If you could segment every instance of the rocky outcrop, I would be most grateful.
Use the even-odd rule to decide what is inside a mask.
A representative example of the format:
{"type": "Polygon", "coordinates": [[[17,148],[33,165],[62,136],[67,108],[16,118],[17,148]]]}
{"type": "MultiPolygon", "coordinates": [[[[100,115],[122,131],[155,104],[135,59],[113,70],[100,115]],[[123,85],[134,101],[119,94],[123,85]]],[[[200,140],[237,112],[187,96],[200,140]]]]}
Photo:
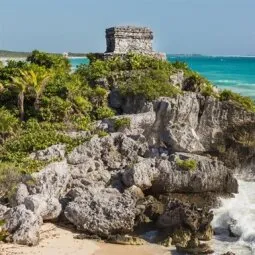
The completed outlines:
{"type": "Polygon", "coordinates": [[[172,192],[181,193],[197,193],[214,191],[215,192],[237,193],[238,189],[238,183],[231,173],[229,169],[225,167],[221,161],[198,155],[185,153],[175,153],[170,156],[169,159],[153,159],[149,158],[135,164],[124,171],[122,179],[126,186],[130,186],[134,185],[142,189],[142,190],[151,189],[154,194],[163,193],[174,193],[172,192]],[[195,169],[182,169],[178,164],[177,159],[184,160],[193,160],[196,165],[195,169]]]}
{"type": "Polygon", "coordinates": [[[57,144],[59,145],[54,145],[44,150],[37,151],[31,154],[30,157],[31,159],[43,161],[48,161],[60,159],[64,159],[65,155],[65,148],[66,146],[62,144],[57,144]]]}
{"type": "Polygon", "coordinates": [[[27,209],[33,212],[38,216],[43,218],[45,220],[49,220],[56,219],[60,214],[62,210],[62,207],[59,200],[66,190],[67,185],[71,177],[69,167],[66,162],[66,160],[50,164],[38,173],[35,173],[30,176],[25,177],[23,183],[20,183],[17,188],[10,201],[13,207],[21,205],[25,205],[27,209]]]}
{"type": "Polygon", "coordinates": [[[37,195],[32,195],[25,198],[24,203],[27,209],[31,210],[33,212],[37,215],[41,216],[44,220],[52,220],[57,218],[60,214],[62,210],[62,207],[57,198],[51,197],[46,197],[40,194],[35,194],[37,195]]]}
{"type": "MultiPolygon", "coordinates": [[[[139,99],[135,97],[131,98],[127,97],[125,102],[122,102],[122,112],[130,114],[128,116],[133,124],[132,128],[145,136],[150,146],[155,147],[160,147],[165,146],[170,152],[183,152],[199,154],[210,154],[218,157],[230,167],[233,168],[245,169],[246,172],[250,168],[254,165],[254,132],[255,114],[244,110],[243,108],[229,101],[221,101],[213,97],[206,97],[194,92],[184,92],[183,94],[172,98],[162,98],[155,100],[151,106],[147,108],[148,102],[140,97],[139,99]],[[145,125],[141,125],[142,120],[137,122],[138,117],[145,120],[145,125]]],[[[114,130],[109,127],[108,131],[112,132],[114,130]]]]}
{"type": "MultiPolygon", "coordinates": [[[[158,219],[157,226],[165,231],[169,231],[169,235],[172,237],[173,243],[177,244],[177,249],[185,252],[189,254],[206,254],[213,253],[209,246],[202,244],[200,244],[199,239],[201,236],[201,232],[204,235],[212,234],[211,228],[210,224],[213,218],[213,213],[210,212],[204,209],[203,210],[198,208],[194,205],[186,204],[179,201],[171,201],[168,205],[165,211],[158,219]]],[[[212,236],[209,237],[212,238],[212,236]]]]}
{"type": "MultiPolygon", "coordinates": [[[[149,137],[153,136],[157,138],[158,144],[164,143],[171,151],[195,153],[213,153],[224,156],[220,158],[229,164],[228,155],[232,153],[236,156],[242,153],[237,149],[244,146],[239,144],[237,147],[237,142],[231,131],[235,127],[244,131],[251,133],[249,128],[251,124],[255,122],[255,115],[246,111],[230,102],[223,101],[222,102],[212,97],[204,97],[199,94],[190,92],[178,96],[175,98],[163,98],[160,100],[155,101],[156,116],[156,120],[148,136],[149,137]]],[[[246,159],[249,159],[254,153],[254,151],[250,149],[246,159]]],[[[243,153],[240,161],[245,161],[243,153]]]]}
{"type": "MultiPolygon", "coordinates": [[[[245,112],[229,103],[222,102],[193,93],[185,94],[172,98],[162,98],[151,103],[144,103],[145,108],[140,108],[140,113],[118,116],[114,118],[97,122],[97,128],[106,130],[111,133],[104,137],[95,136],[90,140],[77,147],[60,162],[51,163],[38,173],[23,178],[10,200],[12,208],[3,213],[7,214],[6,228],[15,242],[31,245],[36,244],[39,239],[37,235],[42,220],[60,220],[64,219],[76,226],[79,230],[86,233],[121,242],[126,239],[119,238],[115,239],[116,235],[131,234],[135,228],[140,229],[150,224],[154,228],[162,230],[164,234],[163,244],[171,243],[176,244],[179,250],[189,252],[194,251],[202,253],[210,251],[210,247],[200,244],[199,240],[207,241],[212,238],[213,231],[210,225],[212,215],[204,208],[199,209],[191,204],[173,201],[168,204],[169,199],[193,194],[194,200],[206,201],[205,194],[213,199],[220,193],[226,194],[238,192],[238,185],[236,180],[233,176],[233,170],[226,166],[224,157],[215,157],[221,145],[227,146],[239,153],[236,148],[232,147],[234,139],[227,133],[236,124],[244,129],[246,124],[253,122],[253,115],[245,112]],[[116,131],[115,120],[124,117],[130,119],[130,127],[116,131]],[[20,222],[16,220],[13,224],[10,218],[17,219],[20,214],[20,222]],[[11,228],[17,223],[21,228],[11,228]],[[229,136],[227,144],[225,136],[229,136]]],[[[36,159],[44,160],[55,157],[62,158],[61,154],[50,148],[34,155],[41,155],[36,159]]],[[[128,108],[130,112],[139,111],[131,99],[128,108]]]]}
{"type": "Polygon", "coordinates": [[[37,245],[39,241],[39,233],[40,227],[42,224],[42,218],[31,211],[25,208],[25,205],[21,205],[9,210],[8,210],[6,214],[4,216],[5,225],[3,226],[3,230],[7,231],[10,236],[8,236],[8,240],[23,245],[28,245],[30,246],[37,245]]]}
{"type": "Polygon", "coordinates": [[[69,221],[71,221],[78,229],[89,233],[98,235],[103,237],[107,237],[112,234],[121,233],[119,234],[128,233],[133,230],[136,213],[135,208],[135,202],[130,195],[126,194],[121,194],[117,189],[91,189],[86,192],[84,191],[81,196],[77,197],[73,202],[69,203],[65,210],[65,215],[69,221]]]}
{"type": "Polygon", "coordinates": [[[70,173],[69,167],[65,159],[63,161],[51,163],[42,170],[40,172],[32,174],[25,182],[26,185],[30,195],[37,194],[41,194],[47,197],[54,197],[58,198],[65,192],[67,184],[68,184],[71,176],[70,173]]]}

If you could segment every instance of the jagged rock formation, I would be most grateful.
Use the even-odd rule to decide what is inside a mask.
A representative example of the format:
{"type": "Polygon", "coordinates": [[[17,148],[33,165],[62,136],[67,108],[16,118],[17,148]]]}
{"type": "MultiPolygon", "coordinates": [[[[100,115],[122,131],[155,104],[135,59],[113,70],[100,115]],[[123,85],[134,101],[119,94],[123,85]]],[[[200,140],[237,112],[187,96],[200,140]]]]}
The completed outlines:
{"type": "MultiPolygon", "coordinates": [[[[209,154],[216,156],[231,168],[245,169],[246,173],[248,168],[253,171],[252,167],[254,159],[254,151],[253,146],[254,138],[254,128],[251,128],[255,121],[255,113],[248,112],[232,103],[227,101],[221,101],[212,97],[205,97],[198,93],[190,92],[184,92],[184,95],[179,95],[174,98],[161,98],[150,103],[138,98],[126,99],[122,106],[121,110],[130,118],[132,131],[144,134],[148,140],[150,146],[158,147],[163,145],[168,151],[175,152],[183,152],[199,154],[209,154]]],[[[112,131],[111,127],[111,123],[108,119],[109,127],[109,131],[112,131]]]]}
{"type": "MultiPolygon", "coordinates": [[[[235,125],[245,128],[247,123],[253,123],[254,115],[234,106],[230,103],[217,101],[216,99],[206,98],[198,94],[189,92],[174,98],[161,98],[150,103],[145,103],[146,107],[138,109],[132,106],[132,100],[129,108],[133,114],[125,115],[130,121],[130,126],[117,133],[114,126],[114,119],[124,117],[121,116],[99,122],[96,127],[105,129],[113,133],[105,137],[95,137],[76,148],[61,161],[52,163],[39,172],[23,179],[10,200],[13,208],[1,208],[0,218],[6,221],[4,228],[10,233],[9,240],[23,244],[34,245],[39,241],[38,231],[43,220],[56,220],[59,216],[75,225],[80,231],[106,238],[111,236],[112,240],[117,240],[113,235],[120,234],[131,234],[137,227],[153,223],[154,228],[176,229],[176,231],[165,231],[163,243],[170,243],[177,244],[179,250],[189,251],[193,249],[200,252],[210,251],[208,246],[200,246],[198,240],[209,240],[212,236],[212,230],[210,226],[211,215],[207,214],[205,209],[201,209],[179,202],[174,206],[176,202],[168,203],[168,196],[172,198],[177,194],[193,194],[197,197],[213,197],[212,194],[220,194],[235,193],[239,190],[237,182],[233,175],[233,171],[222,162],[228,157],[222,157],[223,161],[213,156],[218,152],[218,146],[229,146],[228,150],[239,151],[238,147],[231,147],[236,143],[226,142],[225,137],[229,137],[228,130],[235,125]],[[194,169],[182,168],[177,161],[192,160],[196,163],[194,169]],[[14,221],[15,217],[20,219],[14,221]]],[[[50,158],[60,155],[55,149],[50,148],[36,154],[50,158]]]]}
{"type": "MultiPolygon", "coordinates": [[[[8,240],[21,244],[36,245],[39,240],[39,230],[43,221],[56,220],[73,224],[79,231],[114,242],[140,244],[140,239],[132,236],[136,231],[145,229],[160,230],[158,240],[165,245],[176,244],[179,250],[190,253],[199,254],[212,252],[207,245],[200,245],[199,240],[208,241],[213,233],[210,224],[213,216],[208,211],[208,204],[201,202],[209,198],[214,201],[219,195],[238,193],[238,183],[234,176],[234,170],[238,171],[243,166],[249,167],[254,160],[254,134],[255,114],[248,112],[228,101],[221,101],[214,97],[204,96],[195,87],[189,86],[183,71],[169,75],[169,87],[173,83],[184,91],[170,98],[159,98],[150,102],[141,94],[137,96],[122,95],[118,89],[118,79],[110,81],[105,78],[95,84],[109,88],[109,105],[122,115],[100,121],[95,124],[95,131],[108,131],[107,136],[101,137],[95,135],[89,140],[67,153],[65,146],[59,144],[31,154],[30,158],[44,161],[59,160],[46,166],[41,171],[30,176],[24,176],[9,199],[10,208],[0,205],[0,220],[4,221],[3,229],[9,232],[8,240]],[[180,199],[188,194],[200,201],[200,207],[179,201],[173,201],[174,197],[180,199]],[[130,119],[130,125],[117,128],[115,123],[122,118],[130,119]]],[[[128,28],[114,28],[107,30],[108,49],[102,57],[134,51],[145,54],[153,54],[151,41],[152,33],[149,29],[128,28]]],[[[69,135],[75,137],[83,137],[88,134],[74,132],[69,135]]],[[[124,78],[138,73],[136,72],[123,71],[124,78]]]]}

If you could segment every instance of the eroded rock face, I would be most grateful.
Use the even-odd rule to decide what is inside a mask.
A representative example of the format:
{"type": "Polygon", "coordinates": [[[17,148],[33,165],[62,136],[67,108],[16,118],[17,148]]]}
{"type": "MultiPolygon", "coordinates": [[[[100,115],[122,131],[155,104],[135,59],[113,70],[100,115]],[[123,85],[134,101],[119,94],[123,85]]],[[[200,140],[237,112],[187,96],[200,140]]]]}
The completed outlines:
{"type": "Polygon", "coordinates": [[[128,168],[123,172],[122,179],[125,185],[129,187],[130,186],[135,185],[143,190],[149,189],[150,187],[154,194],[163,193],[179,192],[188,193],[194,193],[209,192],[213,191],[218,192],[237,193],[238,189],[238,185],[237,181],[233,176],[230,171],[221,161],[198,155],[186,153],[176,153],[171,155],[169,159],[153,159],[149,158],[141,161],[128,168]],[[184,160],[194,160],[196,164],[196,169],[182,169],[178,164],[177,159],[184,160]]]}
{"type": "Polygon", "coordinates": [[[32,178],[27,183],[27,187],[30,195],[31,194],[41,194],[47,197],[54,197],[59,198],[63,193],[65,190],[71,176],[70,177],[70,172],[69,167],[66,161],[67,160],[64,160],[60,162],[55,162],[50,164],[44,168],[44,169],[37,173],[32,174],[32,178]]]}
{"type": "Polygon", "coordinates": [[[3,227],[3,229],[7,231],[10,235],[9,239],[15,243],[23,245],[27,245],[32,246],[37,245],[39,241],[39,233],[40,227],[42,224],[42,218],[26,208],[25,205],[21,205],[11,209],[5,214],[4,219],[6,223],[3,227]]]}
{"type": "Polygon", "coordinates": [[[237,166],[241,163],[243,164],[249,159],[254,157],[254,149],[248,146],[243,146],[237,143],[236,139],[238,130],[244,133],[255,134],[251,127],[255,122],[255,114],[246,111],[230,102],[222,101],[212,97],[204,97],[197,93],[188,92],[173,98],[162,98],[154,102],[154,108],[156,112],[156,120],[147,138],[154,137],[158,144],[163,143],[172,151],[193,153],[214,152],[221,155],[221,159],[233,166],[237,166]],[[234,156],[230,159],[230,153],[234,156]],[[246,158],[243,151],[246,151],[246,158]]]}
{"type": "Polygon", "coordinates": [[[128,98],[128,108],[129,118],[135,122],[136,115],[142,112],[149,116],[149,112],[154,113],[153,123],[147,122],[146,128],[143,128],[143,132],[140,130],[146,137],[150,146],[158,147],[164,145],[172,152],[184,152],[200,154],[201,153],[212,153],[217,155],[232,168],[238,167],[246,169],[254,165],[254,149],[251,142],[255,133],[254,129],[255,117],[254,113],[248,112],[232,103],[228,101],[221,101],[212,97],[205,97],[198,93],[185,91],[183,95],[179,95],[173,98],[161,98],[154,101],[152,107],[145,110],[146,101],[138,100],[141,105],[138,107],[136,98],[128,98]],[[246,136],[246,141],[242,140],[246,136]]]}
{"type": "Polygon", "coordinates": [[[10,201],[11,206],[14,207],[20,205],[24,203],[26,197],[29,196],[29,193],[26,185],[22,183],[19,183],[17,187],[16,192],[11,196],[10,201]]]}
{"type": "MultiPolygon", "coordinates": [[[[207,210],[198,208],[194,205],[186,204],[177,200],[175,201],[170,201],[164,212],[158,219],[157,223],[159,228],[163,229],[165,231],[169,231],[169,235],[172,237],[173,241],[177,246],[178,250],[185,251],[190,254],[208,254],[212,252],[209,246],[204,246],[199,243],[199,239],[202,235],[204,241],[204,236],[208,235],[208,233],[212,233],[210,224],[213,218],[213,213],[207,210]]],[[[212,236],[208,237],[212,239],[212,236]]]]}
{"type": "Polygon", "coordinates": [[[4,219],[4,215],[9,209],[9,208],[5,206],[0,204],[0,221],[4,219]]]}
{"type": "Polygon", "coordinates": [[[76,198],[73,202],[69,203],[65,210],[65,215],[67,219],[71,222],[80,230],[101,236],[106,237],[112,234],[121,233],[128,233],[132,231],[134,226],[135,214],[135,202],[132,197],[127,194],[121,194],[118,190],[114,189],[94,189],[83,192],[81,196],[76,198]]]}
{"type": "Polygon", "coordinates": [[[146,154],[149,149],[145,137],[141,135],[133,136],[129,136],[119,133],[114,133],[109,136],[101,138],[96,137],[78,147],[68,155],[68,161],[71,171],[72,178],[68,186],[72,189],[80,188],[82,190],[89,186],[99,187],[98,186],[104,187],[111,186],[114,182],[114,180],[123,186],[120,182],[119,173],[126,167],[138,161],[146,154]]]}
{"type": "Polygon", "coordinates": [[[35,194],[37,195],[33,195],[26,197],[24,203],[27,209],[31,210],[33,212],[37,215],[42,217],[44,221],[45,220],[52,220],[57,218],[60,214],[62,210],[62,206],[59,202],[59,200],[53,197],[46,198],[46,197],[40,194],[35,194]]]}
{"type": "Polygon", "coordinates": [[[54,145],[44,150],[37,151],[31,154],[30,157],[31,159],[43,161],[47,161],[59,159],[64,159],[65,155],[65,149],[66,146],[62,144],[57,144],[59,145],[54,145]]]}
{"type": "Polygon", "coordinates": [[[177,200],[173,201],[170,201],[164,213],[159,217],[158,222],[158,226],[161,228],[177,229],[181,227],[186,228],[192,231],[193,232],[198,232],[200,228],[204,228],[205,226],[209,227],[211,222],[213,218],[213,214],[208,211],[197,208],[195,205],[191,205],[183,203],[177,200]]]}
{"type": "Polygon", "coordinates": [[[159,173],[158,169],[155,166],[155,159],[147,158],[149,159],[145,159],[142,161],[137,163],[132,167],[131,167],[123,172],[123,176],[122,179],[124,183],[127,187],[134,185],[144,190],[151,188],[152,186],[153,181],[158,177],[159,173]]]}
{"type": "Polygon", "coordinates": [[[25,205],[28,210],[32,211],[36,215],[43,218],[45,220],[49,220],[56,219],[60,214],[62,210],[61,204],[59,203],[59,199],[63,196],[66,191],[67,184],[68,184],[71,176],[69,167],[66,162],[66,160],[59,162],[51,163],[38,173],[31,174],[32,176],[25,178],[24,183],[19,184],[16,191],[13,195],[10,201],[15,210],[15,207],[21,205],[25,205]]]}

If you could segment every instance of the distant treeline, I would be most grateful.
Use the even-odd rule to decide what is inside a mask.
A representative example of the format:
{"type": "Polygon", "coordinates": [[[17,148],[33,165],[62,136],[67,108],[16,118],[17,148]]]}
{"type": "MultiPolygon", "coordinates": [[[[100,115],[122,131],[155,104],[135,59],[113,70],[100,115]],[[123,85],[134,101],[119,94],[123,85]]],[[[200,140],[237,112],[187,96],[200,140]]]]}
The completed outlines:
{"type": "MultiPolygon", "coordinates": [[[[14,51],[0,50],[0,57],[15,58],[25,58],[31,54],[31,52],[20,52],[14,51]]],[[[68,53],[69,57],[86,57],[86,54],[84,53],[72,53],[70,52],[68,53]]],[[[49,54],[61,55],[63,54],[57,53],[51,53],[49,54]]]]}

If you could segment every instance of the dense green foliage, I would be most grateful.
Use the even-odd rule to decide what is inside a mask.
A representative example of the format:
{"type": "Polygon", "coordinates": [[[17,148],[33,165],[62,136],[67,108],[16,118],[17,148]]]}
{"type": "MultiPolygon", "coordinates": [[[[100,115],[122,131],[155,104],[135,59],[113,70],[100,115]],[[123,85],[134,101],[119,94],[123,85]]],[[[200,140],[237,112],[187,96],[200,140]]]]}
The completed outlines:
{"type": "MultiPolygon", "coordinates": [[[[255,107],[252,100],[229,91],[217,92],[211,83],[196,73],[190,70],[186,64],[179,62],[171,63],[147,56],[132,54],[124,56],[114,57],[104,61],[96,59],[94,55],[89,55],[90,65],[81,65],[76,72],[72,73],[67,59],[59,55],[45,53],[37,51],[33,51],[26,61],[9,61],[6,66],[0,66],[0,191],[4,192],[1,183],[6,183],[10,178],[10,183],[14,183],[21,173],[31,173],[48,163],[30,159],[29,154],[37,150],[41,150],[55,144],[66,144],[68,151],[88,138],[81,139],[68,136],[68,131],[88,131],[101,137],[108,135],[105,131],[94,130],[93,122],[101,119],[113,117],[119,109],[113,109],[109,107],[108,100],[112,88],[117,89],[123,97],[140,97],[146,100],[153,100],[162,96],[173,97],[184,92],[182,90],[198,92],[205,96],[213,96],[224,100],[229,100],[249,111],[254,111],[255,107]],[[179,85],[173,85],[170,76],[175,74],[181,70],[184,72],[185,80],[184,88],[179,85]]],[[[130,118],[115,119],[114,126],[116,130],[130,126],[130,118]]],[[[193,171],[196,167],[196,162],[189,160],[187,161],[178,161],[177,164],[184,169],[193,171]]]]}
{"type": "Polygon", "coordinates": [[[242,107],[247,111],[255,112],[255,104],[253,100],[249,97],[245,97],[240,95],[240,94],[235,93],[230,90],[224,90],[220,92],[220,97],[219,97],[221,101],[231,101],[237,105],[242,107]]]}
{"type": "Polygon", "coordinates": [[[138,75],[130,77],[127,81],[123,82],[120,86],[120,91],[123,96],[142,96],[146,98],[148,100],[152,100],[162,96],[171,97],[175,96],[181,93],[181,89],[175,86],[174,86],[169,83],[169,79],[165,72],[160,70],[152,70],[147,73],[142,73],[138,75]]]}
{"type": "Polygon", "coordinates": [[[188,171],[195,171],[197,167],[197,163],[196,160],[192,159],[180,160],[182,159],[178,158],[176,160],[176,164],[182,169],[188,171]]]}
{"type": "Polygon", "coordinates": [[[43,66],[47,68],[51,68],[68,70],[70,68],[70,64],[67,58],[61,57],[57,55],[40,52],[36,50],[34,50],[31,55],[27,57],[27,61],[31,63],[35,64],[39,66],[43,66]]]}

